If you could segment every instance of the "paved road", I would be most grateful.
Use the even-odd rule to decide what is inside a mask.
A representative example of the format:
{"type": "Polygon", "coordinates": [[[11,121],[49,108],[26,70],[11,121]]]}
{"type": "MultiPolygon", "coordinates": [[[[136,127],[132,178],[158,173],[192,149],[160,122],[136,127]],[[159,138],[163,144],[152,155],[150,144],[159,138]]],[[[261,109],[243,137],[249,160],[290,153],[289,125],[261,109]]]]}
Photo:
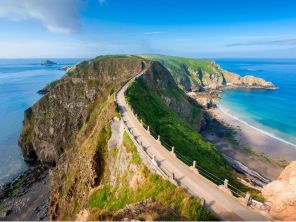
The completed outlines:
{"type": "Polygon", "coordinates": [[[213,211],[217,216],[223,220],[234,220],[263,221],[268,219],[249,207],[244,206],[234,197],[224,192],[213,183],[199,174],[176,158],[173,153],[170,152],[164,147],[152,136],[145,129],[134,115],[132,111],[126,102],[124,94],[128,87],[135,79],[137,77],[144,73],[141,73],[129,81],[116,95],[116,101],[119,105],[122,117],[127,127],[131,129],[136,140],[143,145],[148,153],[155,156],[159,167],[165,171],[173,173],[179,184],[187,189],[196,196],[205,200],[207,207],[213,211]]]}

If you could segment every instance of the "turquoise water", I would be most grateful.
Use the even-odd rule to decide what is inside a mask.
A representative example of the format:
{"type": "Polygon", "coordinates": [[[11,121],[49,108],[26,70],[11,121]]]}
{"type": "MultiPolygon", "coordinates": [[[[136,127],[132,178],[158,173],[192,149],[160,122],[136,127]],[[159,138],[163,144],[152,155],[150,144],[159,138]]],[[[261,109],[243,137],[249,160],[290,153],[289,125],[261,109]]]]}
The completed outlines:
{"type": "Polygon", "coordinates": [[[52,59],[59,64],[48,67],[40,65],[43,61],[42,59],[18,60],[8,60],[0,60],[0,185],[8,181],[26,169],[27,165],[23,160],[17,141],[21,130],[24,110],[34,104],[40,97],[37,93],[38,90],[42,88],[48,83],[61,77],[66,72],[57,69],[65,65],[72,65],[79,61],[78,59],[52,59]]]}
{"type": "Polygon", "coordinates": [[[230,114],[251,125],[280,140],[287,141],[285,142],[296,144],[296,59],[285,60],[281,59],[266,60],[260,59],[255,60],[217,59],[216,62],[223,68],[241,75],[252,75],[263,78],[272,82],[280,88],[277,90],[233,90],[227,91],[222,94],[222,98],[220,102],[221,107],[230,114]]]}

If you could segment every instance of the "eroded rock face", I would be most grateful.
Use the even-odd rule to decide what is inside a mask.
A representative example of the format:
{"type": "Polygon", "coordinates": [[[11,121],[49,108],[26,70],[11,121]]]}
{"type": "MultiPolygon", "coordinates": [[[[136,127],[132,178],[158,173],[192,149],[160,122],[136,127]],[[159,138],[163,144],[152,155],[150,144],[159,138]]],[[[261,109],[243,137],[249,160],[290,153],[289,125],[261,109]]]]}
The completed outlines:
{"type": "Polygon", "coordinates": [[[117,86],[124,83],[129,78],[141,72],[145,65],[142,58],[127,56],[123,57],[107,58],[101,57],[81,63],[74,68],[66,75],[45,95],[41,99],[25,112],[23,128],[19,141],[25,160],[33,162],[40,160],[43,164],[53,166],[65,150],[70,147],[74,137],[84,124],[89,120],[89,116],[94,106],[94,102],[108,94],[112,94],[117,86]]]}
{"type": "Polygon", "coordinates": [[[296,161],[293,161],[286,167],[280,175],[278,179],[270,183],[263,188],[262,193],[265,198],[271,203],[271,214],[275,219],[295,221],[296,219],[296,161]]]}
{"type": "Polygon", "coordinates": [[[110,149],[114,148],[118,148],[122,145],[124,129],[124,125],[121,119],[120,121],[117,117],[113,118],[113,119],[111,123],[111,137],[109,141],[108,142],[108,148],[110,149]]]}
{"type": "Polygon", "coordinates": [[[268,82],[261,78],[259,78],[252,76],[246,76],[242,77],[239,75],[231,72],[225,71],[224,70],[223,74],[225,78],[226,82],[226,84],[231,84],[227,86],[239,87],[258,88],[263,88],[274,89],[277,87],[270,82],[268,82]]]}

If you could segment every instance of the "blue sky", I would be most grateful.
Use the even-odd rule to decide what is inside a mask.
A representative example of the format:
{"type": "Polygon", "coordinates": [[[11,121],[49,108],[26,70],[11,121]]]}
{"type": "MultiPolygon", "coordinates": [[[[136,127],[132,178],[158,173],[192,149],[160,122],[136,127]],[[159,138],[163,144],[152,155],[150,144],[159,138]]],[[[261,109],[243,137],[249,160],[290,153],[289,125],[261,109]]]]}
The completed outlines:
{"type": "Polygon", "coordinates": [[[218,58],[222,57],[241,58],[296,58],[296,0],[182,0],[45,0],[0,0],[0,58],[37,58],[64,57],[88,58],[103,54],[126,53],[158,53],[203,58],[218,58]]]}

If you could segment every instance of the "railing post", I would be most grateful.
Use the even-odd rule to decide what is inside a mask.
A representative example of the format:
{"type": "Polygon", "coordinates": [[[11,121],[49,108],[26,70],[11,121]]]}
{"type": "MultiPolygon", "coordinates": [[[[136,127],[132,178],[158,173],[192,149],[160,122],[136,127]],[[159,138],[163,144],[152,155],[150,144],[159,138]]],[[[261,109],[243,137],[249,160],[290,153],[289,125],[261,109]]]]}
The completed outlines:
{"type": "Polygon", "coordinates": [[[171,179],[174,180],[175,180],[175,176],[174,172],[172,172],[171,179]]]}
{"type": "Polygon", "coordinates": [[[150,135],[150,128],[151,127],[147,126],[147,131],[150,135]]]}
{"type": "Polygon", "coordinates": [[[205,205],[205,199],[201,198],[200,201],[202,207],[206,206],[205,205]]]}
{"type": "Polygon", "coordinates": [[[190,168],[195,172],[199,174],[199,172],[197,168],[196,167],[196,162],[194,159],[192,166],[190,168]]]}
{"type": "Polygon", "coordinates": [[[192,168],[196,168],[196,161],[194,159],[193,163],[192,168]]]}
{"type": "Polygon", "coordinates": [[[157,139],[158,143],[160,143],[160,136],[159,134],[157,139]]]}
{"type": "Polygon", "coordinates": [[[153,164],[157,166],[158,166],[155,155],[153,153],[152,160],[153,164]]]}
{"type": "Polygon", "coordinates": [[[224,187],[227,188],[228,188],[228,180],[226,178],[224,181],[224,187]]]}
{"type": "Polygon", "coordinates": [[[249,205],[250,197],[251,197],[249,192],[247,192],[245,197],[244,199],[244,203],[247,207],[249,205]]]}
{"type": "Polygon", "coordinates": [[[175,154],[175,147],[173,145],[172,148],[171,152],[174,154],[175,154]]]}

